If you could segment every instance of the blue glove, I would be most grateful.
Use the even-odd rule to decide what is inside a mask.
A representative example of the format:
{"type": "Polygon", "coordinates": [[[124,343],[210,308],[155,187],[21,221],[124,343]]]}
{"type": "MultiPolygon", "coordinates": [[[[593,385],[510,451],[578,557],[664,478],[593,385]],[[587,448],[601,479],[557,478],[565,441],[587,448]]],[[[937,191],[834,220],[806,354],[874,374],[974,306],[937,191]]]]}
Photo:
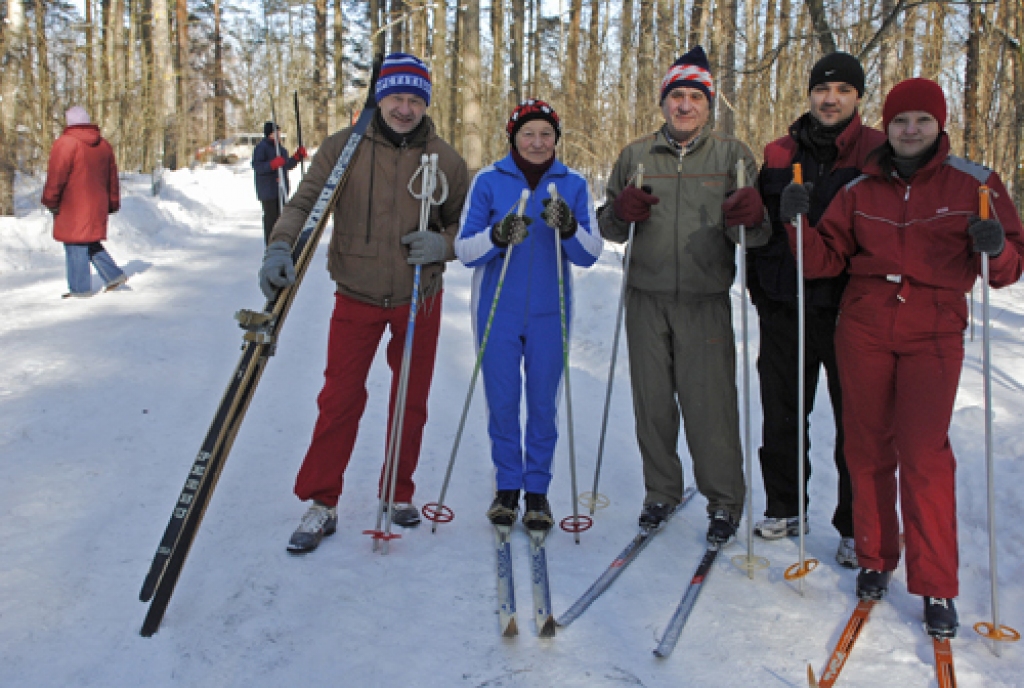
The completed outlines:
{"type": "Polygon", "coordinates": [[[294,284],[296,280],[295,270],[291,255],[291,248],[285,241],[279,241],[271,244],[266,248],[263,264],[259,273],[259,284],[262,291],[268,299],[273,298],[279,289],[294,284]]]}
{"type": "Polygon", "coordinates": [[[401,237],[401,243],[409,247],[409,254],[406,261],[411,265],[421,265],[431,263],[443,262],[447,251],[447,245],[443,236],[437,232],[429,230],[425,231],[416,231],[401,237]]]}

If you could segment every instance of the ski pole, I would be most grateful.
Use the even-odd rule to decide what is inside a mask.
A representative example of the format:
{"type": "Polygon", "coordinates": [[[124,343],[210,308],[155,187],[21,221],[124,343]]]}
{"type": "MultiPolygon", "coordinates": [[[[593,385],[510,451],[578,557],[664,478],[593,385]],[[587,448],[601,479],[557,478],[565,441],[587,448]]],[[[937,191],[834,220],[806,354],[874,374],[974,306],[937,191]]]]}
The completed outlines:
{"type": "MultiPolygon", "coordinates": [[[[740,274],[742,351],[742,367],[743,443],[746,482],[747,544],[747,554],[734,556],[732,560],[737,567],[745,570],[749,578],[753,579],[754,571],[768,567],[769,563],[766,558],[755,556],[753,552],[753,534],[752,477],[752,464],[750,422],[749,353],[749,339],[747,293],[746,253],[747,248],[745,225],[739,225],[739,249],[738,270],[740,274]]],[[[746,186],[746,169],[744,159],[739,159],[736,166],[736,190],[746,186]]]]}
{"type": "MultiPolygon", "coordinates": [[[[805,547],[805,530],[804,526],[806,506],[805,461],[806,444],[805,385],[806,374],[805,367],[805,345],[806,327],[803,234],[803,215],[797,215],[795,219],[796,236],[798,307],[798,446],[797,454],[798,468],[798,501],[799,561],[787,568],[784,575],[787,580],[797,579],[799,594],[804,594],[803,578],[818,565],[818,560],[806,558],[805,547]]],[[[802,166],[796,162],[793,166],[793,183],[802,184],[802,166]]]]}
{"type": "MultiPolygon", "coordinates": [[[[303,143],[299,103],[297,91],[293,91],[293,99],[297,130],[297,143],[299,148],[303,148],[303,143]]],[[[300,168],[303,178],[305,174],[305,159],[303,158],[300,162],[300,168]]]]}
{"type": "MultiPolygon", "coordinates": [[[[514,245],[510,243],[507,248],[482,336],[463,409],[439,497],[437,502],[425,504],[422,509],[423,516],[433,522],[432,533],[436,533],[438,523],[446,523],[454,520],[454,512],[444,502],[470,407],[476,381],[480,371],[483,358],[500,295],[514,245]]],[[[530,194],[529,189],[523,189],[515,210],[517,216],[522,217],[530,194]]]]}
{"type": "MultiPolygon", "coordinates": [[[[270,100],[272,115],[272,132],[274,136],[275,150],[277,157],[281,157],[280,137],[276,114],[276,110],[272,94],[270,100]]],[[[283,212],[283,208],[286,198],[286,196],[283,166],[277,169],[278,189],[279,212],[283,212]]]]}
{"type": "MultiPolygon", "coordinates": [[[[580,516],[576,497],[577,493],[573,423],[570,382],[569,349],[567,311],[565,304],[565,291],[562,260],[561,241],[558,227],[554,227],[555,236],[556,260],[559,294],[560,323],[562,339],[563,363],[565,381],[564,392],[567,414],[567,431],[570,466],[571,490],[573,515],[562,520],[559,525],[564,531],[573,533],[576,544],[580,543],[579,533],[589,529],[594,522],[587,516],[580,516]]],[[[553,205],[559,198],[556,185],[552,181],[547,188],[553,205]]]]}
{"type": "MultiPolygon", "coordinates": [[[[982,303],[983,369],[985,422],[984,427],[987,480],[988,525],[992,623],[980,622],[975,624],[974,629],[981,635],[993,641],[1015,641],[1020,639],[1020,635],[1016,630],[999,624],[999,615],[995,510],[995,489],[993,452],[990,330],[989,299],[990,294],[989,283],[990,272],[989,255],[983,251],[981,255],[982,303]]],[[[983,220],[990,218],[990,189],[983,184],[979,189],[979,215],[983,220]]],[[[1000,655],[998,642],[994,642],[990,648],[996,656],[1000,655]]]]}
{"type": "MultiPolygon", "coordinates": [[[[631,221],[623,261],[623,275],[614,333],[606,394],[595,469],[593,488],[590,493],[582,493],[579,500],[589,507],[589,512],[592,517],[597,509],[608,505],[609,499],[598,492],[598,487],[603,458],[604,447],[608,422],[620,333],[623,317],[631,252],[635,231],[635,223],[631,221]]],[[[642,188],[644,169],[643,164],[639,162],[634,180],[634,187],[642,188]]]]}
{"type": "MultiPolygon", "coordinates": [[[[382,554],[388,554],[388,541],[401,537],[391,533],[394,500],[405,411],[416,317],[418,312],[420,283],[422,266],[417,264],[414,269],[413,283],[405,341],[389,436],[388,449],[382,481],[383,485],[377,517],[376,529],[368,532],[374,539],[374,552],[380,541],[384,541],[382,554]],[[385,528],[381,531],[382,518],[385,528]]],[[[425,155],[421,156],[421,165],[408,184],[410,193],[421,201],[421,206],[418,232],[426,231],[429,218],[430,206],[443,203],[447,195],[447,185],[443,189],[442,196],[435,200],[434,195],[437,183],[437,154],[425,155]],[[420,193],[413,192],[412,185],[417,175],[422,175],[420,193]]]]}

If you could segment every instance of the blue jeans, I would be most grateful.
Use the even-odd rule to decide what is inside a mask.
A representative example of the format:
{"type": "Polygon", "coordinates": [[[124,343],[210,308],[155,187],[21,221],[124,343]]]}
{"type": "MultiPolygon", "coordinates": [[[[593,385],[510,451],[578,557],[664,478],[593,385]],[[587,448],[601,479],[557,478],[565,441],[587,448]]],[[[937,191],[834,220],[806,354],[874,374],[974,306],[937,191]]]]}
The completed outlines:
{"type": "Polygon", "coordinates": [[[79,294],[92,292],[90,262],[95,266],[105,284],[109,284],[116,279],[124,274],[103,247],[99,241],[82,244],[65,243],[67,277],[71,293],[79,294]]]}

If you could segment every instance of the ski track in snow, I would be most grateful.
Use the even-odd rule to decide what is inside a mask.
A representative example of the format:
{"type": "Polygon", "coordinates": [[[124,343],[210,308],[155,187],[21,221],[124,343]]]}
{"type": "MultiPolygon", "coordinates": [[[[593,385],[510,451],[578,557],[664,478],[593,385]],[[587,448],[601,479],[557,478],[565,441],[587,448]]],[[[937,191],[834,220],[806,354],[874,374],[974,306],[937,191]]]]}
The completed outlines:
{"type": "MultiPolygon", "coordinates": [[[[854,574],[833,563],[837,537],[830,525],[836,480],[832,459],[831,411],[823,384],[811,428],[813,468],[807,554],[822,561],[800,593],[781,574],[798,557],[796,541],[755,542],[755,552],[772,563],[751,582],[729,559],[745,551],[746,532],[719,558],[672,657],[660,661],[651,654],[704,549],[704,499],[695,498],[605,595],[554,640],[538,640],[531,617],[527,537],[518,529],[513,542],[520,634],[514,641],[498,637],[491,527],[483,517],[493,493],[482,389],[477,388],[447,499],[458,517],[431,534],[428,522],[392,543],[388,556],[373,553],[365,530],[375,522],[375,486],[383,453],[389,373],[380,354],[368,380],[369,399],[339,510],[339,530],[309,556],[290,556],[284,546],[305,508],[290,492],[315,419],[333,291],[320,247],[230,455],[159,632],[148,640],[137,635],[146,609],[137,594],[179,491],[239,354],[241,334],[231,315],[263,304],[255,276],[262,257],[261,220],[248,167],[168,172],[161,198],[149,195],[149,177],[125,176],[122,211],[113,217],[107,248],[130,275],[129,288],[85,300],[65,300],[63,249],[50,238],[51,220],[38,204],[40,181],[20,179],[17,218],[0,218],[0,288],[6,296],[0,333],[0,608],[0,686],[282,686],[286,685],[527,687],[540,686],[803,686],[808,661],[819,674],[855,602],[854,574]]],[[[961,635],[953,644],[960,686],[1019,686],[1024,670],[1024,646],[1006,644],[996,659],[970,625],[991,618],[979,326],[967,354],[950,435],[957,454],[961,559],[961,635]]],[[[1024,448],[1024,289],[1020,284],[991,294],[1001,623],[1024,629],[1024,519],[1019,498],[1024,448]]],[[[577,547],[569,534],[554,532],[547,545],[555,614],[563,612],[632,538],[643,493],[622,337],[600,490],[611,499],[577,547]]],[[[621,278],[621,246],[610,245],[592,270],[575,270],[577,301],[571,356],[579,490],[591,489],[621,278]]],[[[437,500],[474,362],[469,311],[470,271],[452,263],[446,275],[444,321],[417,484],[416,504],[437,500]]],[[[902,566],[843,671],[839,686],[935,686],[931,645],[921,629],[921,601],[907,594],[902,566]]],[[[564,412],[551,499],[557,519],[572,512],[564,412]]],[[[760,444],[755,316],[750,310],[752,444],[760,444]]],[[[763,512],[763,489],[754,456],[754,514],[763,512]]]]}

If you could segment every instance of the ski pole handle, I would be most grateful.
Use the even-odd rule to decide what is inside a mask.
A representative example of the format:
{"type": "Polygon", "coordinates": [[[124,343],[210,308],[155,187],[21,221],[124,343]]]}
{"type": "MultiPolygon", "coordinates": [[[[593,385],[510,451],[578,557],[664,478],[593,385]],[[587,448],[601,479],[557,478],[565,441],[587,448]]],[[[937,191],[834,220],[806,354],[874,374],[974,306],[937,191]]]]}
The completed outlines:
{"type": "MultiPolygon", "coordinates": [[[[744,161],[742,159],[737,161],[736,166],[736,185],[737,189],[742,188],[746,186],[746,169],[744,161]]],[[[794,177],[796,180],[796,172],[794,172],[794,177]]],[[[799,163],[795,167],[799,168],[799,163]]]]}
{"type": "Polygon", "coordinates": [[[984,220],[990,218],[990,188],[986,185],[981,185],[978,190],[979,194],[979,217],[984,220]]]}
{"type": "Polygon", "coordinates": [[[644,167],[642,163],[638,163],[634,186],[637,188],[642,188],[643,183],[644,171],[644,167]]]}
{"type": "Polygon", "coordinates": [[[556,186],[554,182],[550,182],[547,189],[551,198],[552,202],[558,199],[558,191],[556,186]]]}
{"type": "Polygon", "coordinates": [[[521,217],[524,215],[525,211],[526,204],[529,198],[530,193],[528,189],[522,189],[521,195],[517,210],[516,212],[517,216],[521,217]]]}
{"type": "Polygon", "coordinates": [[[793,183],[798,184],[803,184],[802,167],[800,163],[794,163],[792,166],[793,183]]]}

